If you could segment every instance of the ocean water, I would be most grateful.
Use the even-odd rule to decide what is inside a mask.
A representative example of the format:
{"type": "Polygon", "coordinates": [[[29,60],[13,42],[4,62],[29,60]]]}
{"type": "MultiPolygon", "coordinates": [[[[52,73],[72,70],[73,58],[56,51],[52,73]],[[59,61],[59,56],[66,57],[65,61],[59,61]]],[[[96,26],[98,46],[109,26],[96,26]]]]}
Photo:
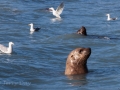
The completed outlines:
{"type": "Polygon", "coordinates": [[[12,41],[15,45],[13,47],[13,54],[6,54],[0,53],[0,90],[114,90],[120,90],[120,48],[120,0],[77,0],[64,0],[65,7],[63,12],[61,16],[62,18],[61,20],[57,20],[52,14],[45,9],[51,7],[56,8],[63,0],[48,0],[50,1],[44,0],[0,0],[0,43],[8,47],[8,42],[12,41]],[[90,73],[84,75],[68,76],[64,75],[66,60],[69,53],[73,50],[79,47],[90,47],[92,51],[91,55],[88,60],[87,65],[90,73]],[[87,30],[89,36],[85,37],[75,34],[76,32],[81,26],[85,26],[87,30]],[[41,27],[41,30],[30,35],[28,23],[34,23],[34,27],[41,27]],[[118,19],[114,21],[107,21],[106,13],[110,13],[112,17],[118,17],[118,19]],[[111,39],[100,38],[97,36],[103,36],[111,38],[111,39]]]}

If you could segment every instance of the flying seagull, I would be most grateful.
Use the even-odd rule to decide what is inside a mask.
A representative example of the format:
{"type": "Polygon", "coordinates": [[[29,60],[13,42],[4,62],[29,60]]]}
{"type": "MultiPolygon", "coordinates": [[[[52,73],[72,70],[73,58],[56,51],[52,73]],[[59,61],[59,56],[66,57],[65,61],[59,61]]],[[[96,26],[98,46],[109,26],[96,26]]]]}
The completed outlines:
{"type": "Polygon", "coordinates": [[[112,20],[116,20],[118,18],[110,18],[110,14],[106,14],[106,16],[108,16],[107,20],[109,21],[112,20]]]}
{"type": "Polygon", "coordinates": [[[53,7],[49,8],[49,11],[53,13],[53,15],[57,17],[57,18],[61,18],[60,15],[62,12],[64,8],[64,3],[63,2],[57,7],[56,11],[53,7]]]}
{"type": "Polygon", "coordinates": [[[13,42],[9,42],[9,46],[7,47],[1,44],[0,45],[0,51],[7,54],[11,54],[13,50],[12,46],[15,44],[13,42]]]}

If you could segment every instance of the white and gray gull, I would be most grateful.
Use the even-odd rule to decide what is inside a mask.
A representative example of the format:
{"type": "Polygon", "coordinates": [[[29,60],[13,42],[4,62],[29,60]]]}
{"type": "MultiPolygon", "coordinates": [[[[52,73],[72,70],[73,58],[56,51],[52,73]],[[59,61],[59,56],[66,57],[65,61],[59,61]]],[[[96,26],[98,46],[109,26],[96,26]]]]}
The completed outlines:
{"type": "Polygon", "coordinates": [[[64,3],[63,2],[57,7],[56,11],[53,7],[49,8],[49,11],[53,13],[53,15],[57,17],[57,18],[61,18],[60,15],[63,11],[64,7],[64,3]]]}
{"type": "Polygon", "coordinates": [[[108,21],[112,20],[116,20],[118,18],[112,18],[111,19],[110,14],[106,14],[107,17],[108,15],[107,19],[108,21]]]}
{"type": "Polygon", "coordinates": [[[29,23],[31,24],[27,24],[30,25],[30,32],[40,31],[38,30],[42,29],[37,27],[38,28],[34,28],[33,23],[29,23]]]}
{"type": "Polygon", "coordinates": [[[9,46],[7,47],[1,44],[0,45],[0,50],[2,53],[11,54],[13,50],[13,47],[11,47],[15,44],[13,42],[9,42],[9,46]]]}

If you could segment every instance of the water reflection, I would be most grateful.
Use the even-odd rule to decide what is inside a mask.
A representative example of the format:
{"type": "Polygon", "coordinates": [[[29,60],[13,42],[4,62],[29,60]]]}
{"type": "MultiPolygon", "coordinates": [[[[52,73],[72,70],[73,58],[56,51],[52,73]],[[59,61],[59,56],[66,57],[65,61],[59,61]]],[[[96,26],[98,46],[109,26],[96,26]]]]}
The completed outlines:
{"type": "Polygon", "coordinates": [[[30,34],[31,34],[35,33],[31,31],[30,34]]]}
{"type": "Polygon", "coordinates": [[[63,20],[60,18],[52,18],[51,21],[54,22],[58,22],[59,20],[59,22],[63,20]]]}
{"type": "Polygon", "coordinates": [[[70,80],[69,83],[70,85],[75,86],[82,86],[87,84],[86,75],[87,74],[84,74],[80,75],[74,75],[68,76],[66,77],[70,80]]]}

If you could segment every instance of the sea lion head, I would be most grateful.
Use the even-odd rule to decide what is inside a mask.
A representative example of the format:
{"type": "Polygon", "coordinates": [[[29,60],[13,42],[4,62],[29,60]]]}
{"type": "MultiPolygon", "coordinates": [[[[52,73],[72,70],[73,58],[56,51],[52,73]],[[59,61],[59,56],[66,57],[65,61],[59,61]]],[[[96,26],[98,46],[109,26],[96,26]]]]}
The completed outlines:
{"type": "Polygon", "coordinates": [[[77,31],[77,34],[81,34],[82,35],[87,36],[86,28],[83,26],[77,31]]]}
{"type": "Polygon", "coordinates": [[[85,64],[87,64],[87,60],[89,57],[91,53],[91,48],[76,48],[75,50],[71,51],[71,52],[68,56],[66,63],[65,75],[72,75],[83,74],[88,73],[87,65],[85,64]]]}

